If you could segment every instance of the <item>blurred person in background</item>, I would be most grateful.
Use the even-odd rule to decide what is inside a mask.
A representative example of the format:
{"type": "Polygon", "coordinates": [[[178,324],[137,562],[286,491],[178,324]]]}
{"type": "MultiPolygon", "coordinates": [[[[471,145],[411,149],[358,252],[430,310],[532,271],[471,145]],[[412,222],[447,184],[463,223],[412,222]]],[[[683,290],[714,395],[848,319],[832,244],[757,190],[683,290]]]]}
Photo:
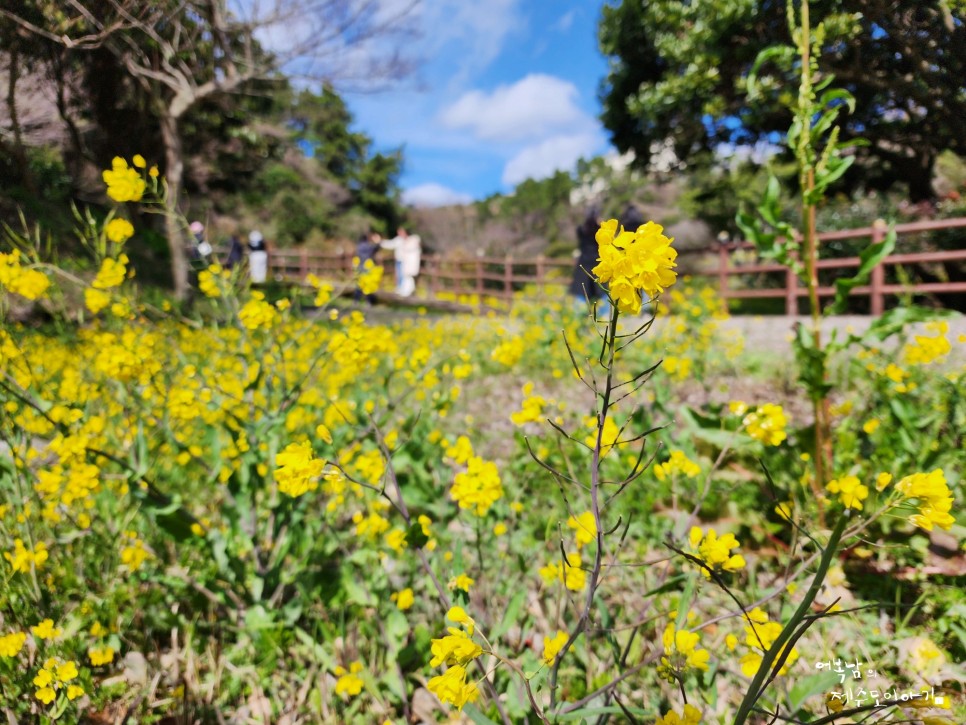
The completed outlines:
{"type": "Polygon", "coordinates": [[[268,257],[266,244],[263,236],[258,230],[254,230],[248,235],[250,279],[253,284],[263,284],[267,277],[268,257]]]}

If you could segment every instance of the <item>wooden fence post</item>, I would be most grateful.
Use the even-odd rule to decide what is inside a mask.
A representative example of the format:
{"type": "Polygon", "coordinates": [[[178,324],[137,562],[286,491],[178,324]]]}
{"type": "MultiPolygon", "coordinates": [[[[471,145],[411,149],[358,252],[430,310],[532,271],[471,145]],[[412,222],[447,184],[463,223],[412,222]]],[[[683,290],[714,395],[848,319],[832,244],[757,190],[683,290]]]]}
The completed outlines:
{"type": "Polygon", "coordinates": [[[304,247],[300,248],[299,267],[300,281],[304,281],[308,275],[308,250],[304,247]]]}
{"type": "Polygon", "coordinates": [[[483,291],[484,291],[483,284],[483,263],[482,259],[478,257],[475,263],[475,288],[478,299],[478,308],[480,313],[484,312],[483,291]]]}
{"type": "MultiPolygon", "coordinates": [[[[884,264],[881,262],[873,268],[870,278],[870,312],[872,316],[881,316],[884,311],[884,298],[883,289],[885,280],[884,269],[884,264]]],[[[872,229],[872,244],[881,243],[885,235],[886,227],[886,223],[881,219],[877,219],[873,222],[872,229]]]]}
{"type": "Polygon", "coordinates": [[[729,262],[729,250],[727,242],[720,242],[718,248],[719,253],[718,258],[718,266],[719,296],[727,303],[728,279],[727,271],[729,262]]]}
{"type": "Polygon", "coordinates": [[[788,316],[798,316],[798,277],[794,270],[789,267],[786,271],[786,310],[785,314],[788,316]]]}
{"type": "Polygon", "coordinates": [[[438,259],[434,256],[426,258],[427,266],[427,274],[429,286],[429,293],[431,298],[435,298],[437,289],[438,277],[438,259]]]}
{"type": "Polygon", "coordinates": [[[506,255],[504,262],[504,294],[508,310],[512,308],[513,296],[512,282],[513,280],[513,261],[511,255],[506,255]]]}
{"type": "Polygon", "coordinates": [[[542,295],[543,291],[544,277],[544,258],[542,254],[537,257],[536,264],[536,282],[538,294],[542,295]]]}

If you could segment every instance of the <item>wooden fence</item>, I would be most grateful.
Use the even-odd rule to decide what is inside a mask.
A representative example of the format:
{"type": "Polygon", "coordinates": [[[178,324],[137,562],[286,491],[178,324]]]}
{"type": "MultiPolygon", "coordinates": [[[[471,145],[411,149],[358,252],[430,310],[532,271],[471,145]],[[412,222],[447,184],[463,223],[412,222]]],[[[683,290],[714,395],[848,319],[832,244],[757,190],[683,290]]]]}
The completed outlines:
{"type": "MultiPolygon", "coordinates": [[[[479,309],[512,306],[515,292],[528,285],[540,292],[550,287],[563,287],[570,283],[574,260],[542,257],[527,258],[478,256],[469,258],[427,256],[423,258],[417,293],[419,297],[457,300],[469,294],[479,309]]],[[[691,275],[715,279],[722,298],[733,300],[772,298],[784,299],[786,315],[798,315],[799,299],[807,296],[807,290],[793,273],[780,264],[761,261],[747,251],[755,248],[748,242],[717,243],[711,248],[682,250],[680,261],[693,256],[699,259],[691,275]],[[752,288],[742,286],[741,282],[757,275],[771,275],[752,288]]],[[[887,283],[886,269],[892,267],[938,265],[966,261],[966,234],[964,230],[962,248],[944,251],[892,254],[873,270],[868,284],[853,288],[849,295],[869,297],[869,310],[872,315],[883,314],[886,296],[966,292],[966,281],[887,283]]],[[[302,282],[310,273],[328,279],[350,280],[352,272],[352,253],[333,254],[300,249],[271,251],[269,258],[270,274],[278,281],[302,282]]],[[[881,240],[888,231],[887,225],[879,219],[872,226],[818,234],[820,243],[866,238],[874,242],[881,240]]],[[[966,229],[966,217],[895,225],[900,244],[903,235],[950,229],[966,229]]],[[[859,257],[824,258],[817,264],[822,277],[846,274],[860,265],[859,257]]],[[[820,278],[819,297],[830,297],[835,295],[834,284],[823,283],[820,278]]],[[[383,262],[386,280],[394,280],[394,266],[391,260],[383,262]]]]}

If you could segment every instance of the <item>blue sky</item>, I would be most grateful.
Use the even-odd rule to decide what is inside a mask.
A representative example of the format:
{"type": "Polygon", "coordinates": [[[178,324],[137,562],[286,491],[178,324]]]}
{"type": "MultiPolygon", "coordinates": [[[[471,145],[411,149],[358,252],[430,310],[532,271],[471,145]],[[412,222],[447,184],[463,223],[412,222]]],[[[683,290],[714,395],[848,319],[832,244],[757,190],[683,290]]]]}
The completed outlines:
{"type": "Polygon", "coordinates": [[[405,51],[423,59],[417,75],[394,90],[372,94],[350,94],[345,97],[356,119],[356,128],[372,137],[378,150],[404,147],[405,166],[401,181],[406,202],[425,206],[466,201],[500,191],[509,191],[525,177],[542,178],[559,169],[572,170],[577,159],[609,151],[606,133],[598,121],[597,87],[606,70],[606,62],[597,49],[596,28],[603,0],[423,0],[412,19],[421,31],[405,51]]]}

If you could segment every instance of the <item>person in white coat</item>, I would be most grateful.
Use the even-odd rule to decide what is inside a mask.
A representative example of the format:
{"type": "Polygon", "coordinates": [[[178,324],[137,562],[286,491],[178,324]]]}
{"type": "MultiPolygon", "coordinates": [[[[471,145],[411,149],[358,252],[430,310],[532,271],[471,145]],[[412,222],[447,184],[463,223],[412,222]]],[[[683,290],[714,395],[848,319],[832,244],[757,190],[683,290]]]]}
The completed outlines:
{"type": "Polygon", "coordinates": [[[253,284],[262,284],[266,281],[268,257],[266,244],[263,236],[258,230],[253,230],[249,235],[249,263],[250,279],[253,284]]]}
{"type": "Polygon", "coordinates": [[[396,293],[401,296],[406,297],[410,296],[415,289],[415,277],[419,274],[421,259],[421,241],[419,235],[411,235],[401,226],[397,231],[397,235],[392,239],[381,242],[380,246],[385,249],[391,249],[394,253],[396,278],[396,293]]]}
{"type": "Polygon", "coordinates": [[[415,280],[420,271],[421,257],[421,240],[419,236],[414,234],[408,234],[404,239],[401,245],[402,255],[401,265],[402,281],[399,292],[401,296],[407,297],[412,295],[415,290],[415,280]]]}

